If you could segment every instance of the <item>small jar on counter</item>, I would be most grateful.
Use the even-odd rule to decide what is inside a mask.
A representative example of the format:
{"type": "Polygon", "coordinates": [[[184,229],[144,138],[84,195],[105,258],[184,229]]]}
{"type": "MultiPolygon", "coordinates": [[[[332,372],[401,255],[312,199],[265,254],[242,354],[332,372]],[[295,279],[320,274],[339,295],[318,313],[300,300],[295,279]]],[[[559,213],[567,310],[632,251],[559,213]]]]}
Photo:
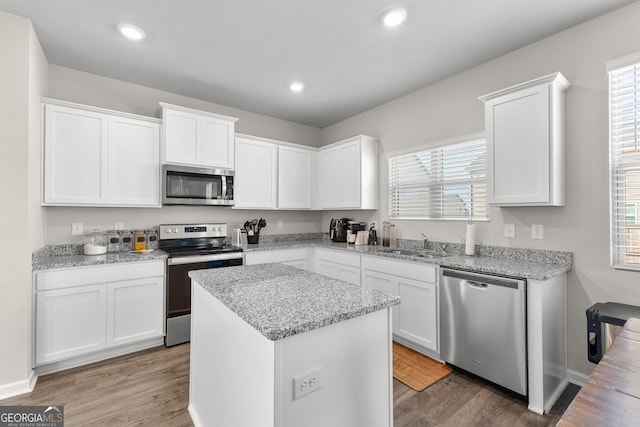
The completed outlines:
{"type": "Polygon", "coordinates": [[[93,232],[85,234],[84,243],[84,255],[99,255],[107,253],[107,234],[98,230],[94,230],[93,232]]]}
{"type": "Polygon", "coordinates": [[[134,250],[137,251],[142,251],[146,250],[146,234],[144,230],[138,230],[134,232],[134,250]]]}
{"type": "Polygon", "coordinates": [[[121,247],[120,240],[120,236],[118,232],[113,230],[107,232],[107,237],[108,241],[107,248],[107,252],[111,253],[116,252],[120,252],[121,247]]]}
{"type": "Polygon", "coordinates": [[[158,232],[155,230],[147,230],[146,235],[147,241],[146,245],[146,249],[151,250],[159,249],[158,248],[158,232]]]}
{"type": "Polygon", "coordinates": [[[119,232],[120,236],[120,248],[122,252],[126,252],[133,251],[134,246],[133,243],[133,235],[131,231],[127,230],[123,230],[119,232]]]}

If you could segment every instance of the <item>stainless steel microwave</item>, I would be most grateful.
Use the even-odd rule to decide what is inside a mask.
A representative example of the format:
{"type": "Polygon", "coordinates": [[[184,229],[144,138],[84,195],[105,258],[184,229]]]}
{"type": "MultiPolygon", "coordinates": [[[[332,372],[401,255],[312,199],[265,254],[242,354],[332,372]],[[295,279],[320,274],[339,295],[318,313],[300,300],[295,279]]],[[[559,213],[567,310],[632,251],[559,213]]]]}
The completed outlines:
{"type": "Polygon", "coordinates": [[[170,165],[164,164],[162,170],[162,182],[163,186],[162,201],[163,205],[219,205],[230,206],[234,204],[233,195],[233,189],[234,171],[223,169],[214,169],[186,166],[170,165]]]}

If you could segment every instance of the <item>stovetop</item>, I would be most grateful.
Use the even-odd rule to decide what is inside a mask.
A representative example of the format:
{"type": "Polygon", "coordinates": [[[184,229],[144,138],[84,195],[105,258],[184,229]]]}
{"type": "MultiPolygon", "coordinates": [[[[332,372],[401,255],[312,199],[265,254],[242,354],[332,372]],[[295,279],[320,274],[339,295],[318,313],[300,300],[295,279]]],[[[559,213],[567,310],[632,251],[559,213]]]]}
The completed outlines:
{"type": "Polygon", "coordinates": [[[159,247],[166,252],[172,257],[183,256],[204,255],[225,253],[242,252],[242,248],[240,248],[224,245],[225,246],[202,245],[198,245],[192,246],[188,245],[178,246],[161,246],[159,247]]]}

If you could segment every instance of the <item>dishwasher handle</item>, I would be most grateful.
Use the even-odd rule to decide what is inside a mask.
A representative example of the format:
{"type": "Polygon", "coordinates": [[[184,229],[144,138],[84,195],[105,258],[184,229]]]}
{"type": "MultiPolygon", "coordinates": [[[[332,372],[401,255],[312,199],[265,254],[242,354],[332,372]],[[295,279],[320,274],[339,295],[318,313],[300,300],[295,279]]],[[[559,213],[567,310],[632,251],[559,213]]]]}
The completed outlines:
{"type": "Polygon", "coordinates": [[[488,284],[484,283],[481,283],[476,281],[466,280],[465,282],[471,287],[478,289],[486,289],[488,288],[488,284]]]}
{"type": "Polygon", "coordinates": [[[521,284],[525,282],[524,280],[513,279],[484,275],[476,274],[468,272],[455,270],[442,269],[442,275],[446,277],[450,277],[464,280],[473,285],[473,287],[480,288],[480,287],[485,288],[489,285],[501,286],[517,290],[521,288],[521,284]]]}

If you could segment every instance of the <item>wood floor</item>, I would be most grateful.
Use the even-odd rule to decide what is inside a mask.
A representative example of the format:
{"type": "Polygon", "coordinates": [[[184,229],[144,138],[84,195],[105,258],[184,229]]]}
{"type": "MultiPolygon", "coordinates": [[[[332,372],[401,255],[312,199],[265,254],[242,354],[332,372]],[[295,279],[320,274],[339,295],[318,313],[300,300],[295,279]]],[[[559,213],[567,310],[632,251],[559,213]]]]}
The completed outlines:
{"type": "MultiPolygon", "coordinates": [[[[0,400],[0,405],[64,405],[66,427],[85,426],[193,426],[188,412],[189,344],[168,348],[160,347],[94,364],[40,377],[33,393],[0,400]]],[[[549,415],[541,416],[528,411],[525,404],[479,381],[457,372],[453,373],[421,392],[417,392],[394,379],[394,427],[433,426],[553,426],[578,391],[577,387],[571,385],[549,415]]]]}

